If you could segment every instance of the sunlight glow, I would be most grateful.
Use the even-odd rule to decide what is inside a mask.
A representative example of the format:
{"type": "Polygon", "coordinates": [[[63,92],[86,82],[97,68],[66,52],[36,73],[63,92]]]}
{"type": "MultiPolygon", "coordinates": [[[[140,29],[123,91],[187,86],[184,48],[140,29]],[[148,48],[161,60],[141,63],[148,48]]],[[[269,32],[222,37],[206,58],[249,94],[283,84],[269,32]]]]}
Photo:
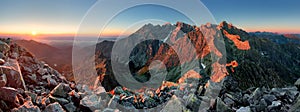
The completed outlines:
{"type": "Polygon", "coordinates": [[[32,31],[31,33],[33,36],[37,35],[37,32],[36,31],[32,31]]]}

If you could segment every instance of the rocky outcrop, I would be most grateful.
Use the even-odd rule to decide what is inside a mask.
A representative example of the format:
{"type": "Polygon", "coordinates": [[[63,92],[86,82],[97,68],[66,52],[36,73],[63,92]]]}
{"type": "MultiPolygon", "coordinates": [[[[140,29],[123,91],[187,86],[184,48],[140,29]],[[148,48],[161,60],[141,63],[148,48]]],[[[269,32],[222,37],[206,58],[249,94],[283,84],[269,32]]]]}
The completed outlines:
{"type": "Polygon", "coordinates": [[[23,105],[22,105],[17,108],[15,108],[11,111],[14,112],[41,112],[40,108],[34,105],[31,100],[30,98],[26,99],[29,101],[25,101],[23,105]]]}
{"type": "MultiPolygon", "coordinates": [[[[55,70],[50,67],[45,63],[37,60],[32,54],[16,44],[11,43],[9,39],[0,39],[1,56],[1,60],[4,62],[0,66],[1,73],[0,82],[0,107],[2,111],[49,111],[53,111],[53,107],[58,107],[56,106],[51,106],[50,103],[58,102],[62,104],[66,102],[71,102],[71,99],[66,98],[72,97],[67,93],[71,90],[70,86],[74,83],[68,81],[59,73],[55,70]],[[65,85],[61,88],[64,90],[60,90],[61,85],[65,85]],[[69,90],[65,89],[69,87],[69,90]],[[61,96],[64,98],[59,98],[61,96]]],[[[70,105],[67,105],[68,109],[70,108],[70,105]]]]}
{"type": "Polygon", "coordinates": [[[65,112],[61,105],[60,104],[56,102],[56,103],[49,104],[45,109],[44,111],[47,112],[65,112]]]}
{"type": "Polygon", "coordinates": [[[166,105],[163,109],[162,112],[173,112],[178,111],[179,112],[180,111],[181,112],[186,110],[185,106],[183,105],[179,99],[175,96],[174,95],[171,99],[166,105]]]}
{"type": "Polygon", "coordinates": [[[25,90],[26,90],[26,88],[22,73],[20,69],[19,62],[18,64],[17,60],[12,59],[8,59],[6,63],[4,65],[0,66],[0,67],[2,74],[6,74],[6,79],[10,79],[8,80],[7,81],[6,86],[16,88],[21,88],[25,90]]]}
{"type": "Polygon", "coordinates": [[[0,99],[6,102],[12,106],[12,107],[16,107],[20,105],[21,102],[19,101],[23,99],[22,98],[19,92],[17,92],[19,91],[15,89],[10,87],[1,87],[0,90],[1,90],[0,95],[0,99]]]}
{"type": "Polygon", "coordinates": [[[299,95],[295,102],[290,108],[289,112],[296,112],[300,111],[300,97],[299,95]]]}
{"type": "Polygon", "coordinates": [[[65,98],[69,95],[67,94],[71,91],[71,87],[70,89],[69,85],[61,83],[55,87],[50,93],[51,95],[65,98]]]}
{"type": "Polygon", "coordinates": [[[1,74],[0,79],[0,87],[4,87],[5,86],[7,82],[7,78],[5,74],[1,74]]]}
{"type": "Polygon", "coordinates": [[[300,91],[300,77],[294,84],[300,91]]]}

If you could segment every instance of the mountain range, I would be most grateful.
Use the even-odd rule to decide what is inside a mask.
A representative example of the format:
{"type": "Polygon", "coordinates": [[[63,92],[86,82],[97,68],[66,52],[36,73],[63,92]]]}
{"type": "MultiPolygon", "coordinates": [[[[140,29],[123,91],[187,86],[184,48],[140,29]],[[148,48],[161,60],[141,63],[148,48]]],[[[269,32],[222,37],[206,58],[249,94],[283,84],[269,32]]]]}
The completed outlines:
{"type": "MultiPolygon", "coordinates": [[[[130,53],[129,62],[119,62],[130,67],[131,72],[137,80],[143,82],[149,80],[150,75],[148,68],[152,60],[162,60],[166,66],[168,73],[166,80],[175,82],[180,76],[186,72],[182,73],[181,68],[183,64],[186,64],[194,58],[201,63],[197,72],[201,74],[202,77],[207,77],[217,82],[219,81],[228,75],[238,81],[240,87],[244,89],[251,87],[282,87],[294,83],[300,76],[299,72],[300,59],[299,55],[300,47],[299,40],[294,38],[287,37],[283,35],[277,34],[268,35],[256,33],[249,33],[230,24],[223,22],[218,25],[207,24],[200,27],[193,26],[183,23],[178,22],[177,24],[156,25],[148,24],[144,26],[136,32],[126,38],[118,40],[124,45],[131,45],[131,42],[139,41],[139,39],[149,39],[135,46],[132,52],[130,53]],[[194,57],[189,55],[190,51],[187,40],[188,38],[195,48],[197,53],[194,57]],[[179,62],[178,54],[175,54],[174,49],[180,51],[180,54],[186,54],[183,62],[179,62]],[[167,41],[175,46],[173,49],[163,43],[167,41]],[[232,66],[231,62],[236,62],[238,66],[232,66]],[[215,36],[216,38],[210,39],[209,36],[215,36]],[[154,36],[158,40],[153,40],[154,36]],[[202,66],[203,64],[206,68],[202,66]]],[[[111,53],[114,41],[105,41],[98,44],[96,48],[96,64],[102,64],[101,67],[105,67],[105,72],[103,68],[97,68],[98,73],[105,73],[102,84],[106,89],[110,90],[118,85],[111,70],[111,53]]],[[[189,69],[196,69],[195,66],[189,66],[189,69]]],[[[119,51],[126,50],[125,47],[119,51]]],[[[119,59],[126,58],[121,56],[119,59]]]]}
{"type": "MultiPolygon", "coordinates": [[[[130,45],[130,42],[141,41],[138,39],[148,39],[135,46],[130,55],[130,62],[125,64],[130,67],[131,74],[140,82],[144,82],[150,79],[150,74],[147,68],[151,64],[151,60],[162,60],[166,65],[168,72],[167,80],[175,82],[183,73],[181,73],[181,65],[195,58],[200,62],[198,71],[203,77],[212,78],[215,76],[222,77],[229,75],[239,82],[241,88],[257,87],[261,86],[274,87],[279,87],[293,83],[296,79],[300,77],[300,71],[299,67],[300,63],[300,41],[297,34],[281,34],[266,32],[251,32],[249,33],[230,24],[223,22],[218,25],[207,24],[200,27],[193,26],[179,22],[175,24],[157,25],[147,24],[131,35],[118,41],[125,45],[130,45]],[[195,57],[186,55],[185,62],[180,62],[179,57],[174,53],[174,49],[180,51],[180,54],[188,54],[192,51],[185,45],[188,44],[187,39],[189,39],[195,48],[197,53],[195,57]],[[220,33],[219,39],[209,40],[209,38],[204,38],[208,35],[216,36],[216,33],[220,33]],[[234,61],[238,63],[238,67],[224,66],[234,61]],[[172,50],[169,45],[163,43],[171,43],[176,47],[172,50]],[[212,57],[220,57],[216,62],[212,62],[212,57]],[[226,72],[217,70],[226,67],[226,72]],[[226,62],[222,62],[222,58],[226,60],[226,62]],[[250,48],[242,48],[246,46],[250,48]],[[154,37],[159,39],[153,39],[154,37]],[[232,69],[235,69],[233,73],[232,69]],[[212,34],[207,34],[207,32],[212,34]]],[[[49,45],[40,43],[35,41],[17,40],[15,42],[32,52],[36,57],[48,63],[56,69],[69,75],[68,79],[74,80],[70,74],[71,68],[71,48],[63,49],[56,48],[49,45]]],[[[112,71],[111,62],[111,52],[115,41],[103,41],[96,44],[95,57],[96,70],[100,76],[104,74],[102,84],[106,89],[111,90],[119,84],[115,79],[112,71]]],[[[85,47],[82,51],[90,49],[90,47],[85,47]]],[[[221,79],[215,79],[216,82],[221,79]]],[[[120,59],[125,57],[119,57],[120,59]]]]}

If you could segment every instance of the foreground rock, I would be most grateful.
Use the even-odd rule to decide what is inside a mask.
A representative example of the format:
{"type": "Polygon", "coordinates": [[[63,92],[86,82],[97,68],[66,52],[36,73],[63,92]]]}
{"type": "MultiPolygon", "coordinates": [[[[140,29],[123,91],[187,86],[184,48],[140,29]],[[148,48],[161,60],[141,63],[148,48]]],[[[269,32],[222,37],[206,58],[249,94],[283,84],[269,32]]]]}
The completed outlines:
{"type": "Polygon", "coordinates": [[[19,64],[17,61],[18,60],[9,59],[8,62],[1,66],[0,67],[0,68],[5,75],[8,80],[7,81],[6,86],[16,88],[20,88],[26,90],[26,88],[22,73],[21,72],[19,64]]]}
{"type": "Polygon", "coordinates": [[[173,96],[169,102],[168,100],[168,102],[164,108],[163,108],[162,112],[182,112],[186,110],[186,108],[179,99],[175,96],[173,96]]]}
{"type": "Polygon", "coordinates": [[[35,106],[31,101],[26,101],[23,105],[17,108],[15,108],[11,111],[14,112],[40,112],[42,111],[38,108],[40,107],[35,106]]]}
{"type": "Polygon", "coordinates": [[[0,77],[0,87],[4,87],[6,84],[7,83],[7,79],[5,74],[1,74],[0,77]]]}
{"type": "MultiPolygon", "coordinates": [[[[217,99],[216,108],[211,108],[211,110],[222,111],[228,111],[249,112],[253,112],[262,111],[266,112],[273,111],[279,111],[283,112],[292,111],[296,111],[299,107],[299,103],[297,97],[299,97],[299,92],[297,88],[296,87],[276,88],[268,89],[263,87],[261,88],[250,88],[244,91],[237,89],[233,91],[233,90],[226,88],[223,87],[219,95],[220,98],[217,99]]],[[[223,83],[226,83],[226,78],[223,83]]]]}
{"type": "Polygon", "coordinates": [[[300,77],[294,84],[300,91],[300,77]]]}
{"type": "Polygon", "coordinates": [[[61,111],[65,111],[63,108],[59,108],[56,103],[58,102],[64,104],[66,104],[65,107],[66,110],[71,111],[78,109],[70,104],[78,103],[78,101],[73,103],[72,95],[67,94],[72,90],[69,86],[71,82],[65,80],[63,76],[43,62],[38,61],[34,56],[25,49],[21,47],[16,44],[11,43],[9,39],[0,39],[0,54],[1,62],[0,67],[1,71],[0,80],[0,107],[1,111],[31,111],[35,112],[44,111],[54,111],[58,110],[61,111]],[[53,91],[51,95],[49,91],[53,91]],[[46,76],[48,78],[42,78],[46,76]],[[58,83],[61,83],[57,87],[58,83]],[[52,106],[51,103],[55,103],[52,106]],[[43,72],[40,71],[43,70],[43,72]]]}
{"type": "Polygon", "coordinates": [[[289,111],[292,112],[300,112],[300,94],[297,99],[293,105],[291,107],[289,111]]]}
{"type": "Polygon", "coordinates": [[[51,103],[53,104],[49,104],[45,109],[44,112],[65,112],[61,105],[58,103],[51,103]]]}
{"type": "Polygon", "coordinates": [[[15,89],[10,87],[1,87],[0,90],[0,99],[4,101],[8,104],[11,104],[8,106],[12,107],[16,107],[20,106],[20,101],[19,99],[21,95],[19,94],[18,90],[15,89]]]}
{"type": "Polygon", "coordinates": [[[51,95],[65,98],[69,95],[67,94],[71,91],[71,87],[70,89],[69,85],[61,83],[53,89],[50,93],[51,95]]]}

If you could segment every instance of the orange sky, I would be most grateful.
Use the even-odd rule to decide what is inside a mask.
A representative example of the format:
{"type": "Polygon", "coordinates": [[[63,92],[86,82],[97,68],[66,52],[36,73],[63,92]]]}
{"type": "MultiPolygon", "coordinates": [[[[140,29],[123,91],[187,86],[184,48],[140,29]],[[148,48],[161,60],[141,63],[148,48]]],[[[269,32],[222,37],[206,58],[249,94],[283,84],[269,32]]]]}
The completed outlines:
{"type": "MultiPolygon", "coordinates": [[[[5,1],[1,1],[0,6],[0,35],[23,36],[33,37],[35,38],[51,36],[73,36],[75,35],[83,17],[96,1],[97,0],[73,1],[63,1],[59,0],[43,1],[30,0],[20,1],[7,0],[5,1]],[[32,31],[36,33],[36,36],[32,35],[32,31]]],[[[227,1],[219,0],[201,0],[209,10],[217,21],[220,22],[225,20],[230,23],[231,22],[237,27],[249,32],[260,31],[264,31],[282,33],[300,33],[299,10],[299,1],[296,0],[292,1],[265,1],[257,0],[245,1],[225,0],[227,1]],[[276,7],[279,5],[283,7],[276,7]]],[[[111,27],[104,31],[103,36],[118,36],[127,27],[138,21],[153,18],[164,20],[174,24],[178,21],[184,21],[188,23],[187,19],[180,13],[168,8],[152,5],[145,5],[147,6],[133,8],[120,13],[117,17],[113,19],[110,25],[111,27]]],[[[100,32],[93,28],[97,23],[102,21],[98,19],[91,19],[95,23],[84,32],[80,32],[88,36],[94,35],[100,32]]],[[[132,31],[125,34],[128,35],[136,30],[129,30],[132,31]]],[[[190,16],[198,15],[197,11],[190,16]]],[[[102,14],[98,14],[99,18],[101,18],[102,14]]],[[[106,13],[110,13],[109,9],[106,13]]]]}
{"type": "MultiPolygon", "coordinates": [[[[51,26],[39,26],[35,25],[35,26],[30,25],[28,26],[23,26],[25,27],[19,26],[6,26],[5,25],[6,29],[1,29],[0,35],[3,36],[16,36],[14,37],[22,36],[35,38],[42,37],[49,37],[47,36],[56,37],[70,37],[75,35],[77,30],[77,27],[67,26],[63,26],[63,25],[53,28],[51,26]],[[36,35],[31,34],[33,33],[36,33],[36,35]]],[[[292,27],[271,27],[269,26],[252,28],[251,26],[238,26],[237,24],[237,27],[244,30],[248,32],[263,31],[281,33],[299,33],[300,31],[300,29],[296,29],[292,27]]],[[[106,28],[108,29],[104,30],[102,36],[117,36],[124,31],[121,29],[106,28]]],[[[95,32],[99,33],[97,32],[99,31],[93,31],[92,29],[85,33],[85,34],[87,37],[96,33],[95,32]]],[[[130,33],[131,32],[127,33],[124,35],[129,35],[130,33]]]]}

